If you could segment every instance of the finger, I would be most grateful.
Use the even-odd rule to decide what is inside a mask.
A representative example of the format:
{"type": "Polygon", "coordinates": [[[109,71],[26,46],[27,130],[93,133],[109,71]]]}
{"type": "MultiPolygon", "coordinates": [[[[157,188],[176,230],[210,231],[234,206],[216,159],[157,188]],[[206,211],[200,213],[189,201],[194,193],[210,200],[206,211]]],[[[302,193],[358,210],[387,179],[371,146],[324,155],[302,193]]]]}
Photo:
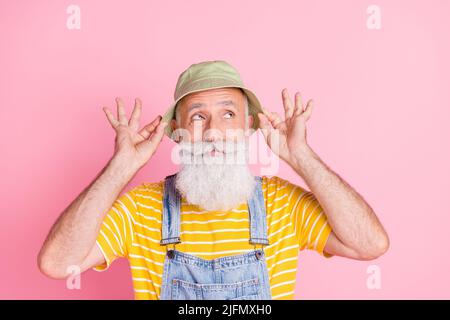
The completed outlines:
{"type": "Polygon", "coordinates": [[[271,123],[273,127],[276,127],[280,122],[281,124],[282,120],[278,113],[274,112],[271,112],[264,108],[262,108],[263,111],[265,116],[266,116],[271,123]]]}
{"type": "Polygon", "coordinates": [[[132,129],[137,130],[139,127],[139,120],[141,115],[142,107],[142,103],[140,99],[136,97],[135,101],[135,105],[128,124],[132,129]]]}
{"type": "Polygon", "coordinates": [[[139,131],[139,133],[144,139],[148,139],[155,129],[158,124],[162,118],[161,116],[157,116],[154,120],[139,131]]]}
{"type": "Polygon", "coordinates": [[[146,139],[149,139],[152,134],[155,130],[157,126],[160,123],[161,117],[159,116],[156,118],[150,123],[140,130],[139,134],[146,139]]]}
{"type": "Polygon", "coordinates": [[[153,135],[150,138],[150,142],[153,144],[159,144],[159,143],[162,139],[164,135],[164,131],[165,127],[169,124],[166,122],[160,122],[154,131],[153,135]]]}
{"type": "Polygon", "coordinates": [[[268,138],[269,133],[273,128],[267,117],[264,114],[258,113],[259,120],[259,127],[261,130],[265,139],[267,140],[268,138]]]}
{"type": "Polygon", "coordinates": [[[303,113],[304,109],[303,111],[302,98],[300,92],[297,92],[295,96],[295,106],[294,115],[297,116],[303,113]]]}
{"type": "Polygon", "coordinates": [[[103,110],[105,113],[109,122],[114,129],[119,125],[119,123],[115,118],[113,114],[111,112],[107,107],[103,107],[103,110]]]}
{"type": "Polygon", "coordinates": [[[305,109],[305,110],[302,115],[304,116],[306,122],[309,119],[312,113],[313,108],[313,104],[314,104],[313,100],[309,100],[305,109]]]}
{"type": "Polygon", "coordinates": [[[272,112],[273,118],[274,119],[272,123],[273,123],[274,127],[276,127],[281,123],[284,121],[282,120],[280,115],[276,112],[272,112]]]}
{"type": "Polygon", "coordinates": [[[118,120],[121,125],[128,125],[128,122],[126,116],[124,103],[122,99],[118,97],[117,99],[116,97],[117,108],[117,112],[118,120]]]}
{"type": "Polygon", "coordinates": [[[285,87],[282,91],[282,95],[283,103],[285,111],[285,118],[287,119],[291,117],[292,117],[294,111],[294,107],[291,100],[288,92],[286,88],[285,87]]]}
{"type": "Polygon", "coordinates": [[[145,152],[150,152],[153,154],[155,150],[157,145],[160,143],[163,137],[164,133],[164,129],[167,125],[167,122],[160,122],[156,127],[152,134],[150,138],[143,141],[139,144],[140,148],[145,152]]]}
{"type": "Polygon", "coordinates": [[[268,111],[265,107],[261,107],[262,110],[264,115],[268,118],[271,117],[271,112],[268,111]]]}
{"type": "Polygon", "coordinates": [[[262,113],[258,113],[259,120],[259,127],[262,129],[266,128],[268,129],[272,129],[273,127],[271,123],[266,115],[262,113]]]}

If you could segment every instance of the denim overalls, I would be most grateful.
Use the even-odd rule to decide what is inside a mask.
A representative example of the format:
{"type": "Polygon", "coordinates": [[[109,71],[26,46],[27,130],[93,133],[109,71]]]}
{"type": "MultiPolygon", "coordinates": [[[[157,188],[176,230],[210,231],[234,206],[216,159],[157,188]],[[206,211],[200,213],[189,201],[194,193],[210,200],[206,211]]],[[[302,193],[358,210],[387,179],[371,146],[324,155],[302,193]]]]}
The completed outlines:
{"type": "Polygon", "coordinates": [[[271,300],[271,293],[267,267],[263,246],[269,244],[267,235],[266,214],[264,198],[262,191],[262,177],[256,176],[256,186],[252,196],[248,201],[248,206],[250,227],[249,242],[255,245],[255,249],[247,253],[207,260],[175,249],[175,244],[181,243],[180,233],[181,209],[181,195],[175,187],[175,174],[166,177],[164,184],[164,189],[161,245],[166,245],[166,253],[163,270],[160,300],[271,300]],[[174,249],[168,249],[168,244],[174,244],[174,249]],[[256,244],[262,244],[262,249],[256,249],[256,244]]]}

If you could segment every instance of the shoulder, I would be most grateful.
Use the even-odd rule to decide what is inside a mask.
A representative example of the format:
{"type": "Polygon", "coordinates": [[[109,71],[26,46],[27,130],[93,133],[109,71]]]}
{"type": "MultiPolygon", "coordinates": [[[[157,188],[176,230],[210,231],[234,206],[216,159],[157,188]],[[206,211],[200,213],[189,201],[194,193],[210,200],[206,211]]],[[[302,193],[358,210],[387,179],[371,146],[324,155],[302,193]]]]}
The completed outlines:
{"type": "Polygon", "coordinates": [[[144,182],[139,185],[135,188],[136,190],[136,192],[141,192],[148,193],[146,192],[155,193],[162,193],[164,180],[157,182],[144,182]]]}
{"type": "Polygon", "coordinates": [[[276,176],[262,176],[262,187],[265,198],[268,203],[273,203],[277,205],[285,205],[287,206],[295,202],[300,198],[310,193],[304,188],[286,179],[276,176]]]}
{"type": "Polygon", "coordinates": [[[158,225],[162,211],[162,200],[163,196],[162,189],[162,181],[158,182],[148,182],[142,183],[136,186],[129,191],[129,196],[132,197],[134,210],[130,213],[132,213],[133,222],[138,231],[143,230],[149,227],[156,228],[158,225]],[[142,230],[138,228],[144,228],[142,230]]]}
{"type": "Polygon", "coordinates": [[[162,200],[163,190],[163,180],[158,182],[144,182],[130,189],[127,193],[133,199],[136,204],[143,204],[141,203],[148,204],[154,202],[159,202],[162,200]]]}
{"type": "Polygon", "coordinates": [[[304,191],[306,189],[304,189],[300,186],[295,184],[288,180],[277,176],[262,176],[262,186],[264,190],[275,191],[282,191],[284,192],[291,191],[294,189],[296,189],[304,191]]]}

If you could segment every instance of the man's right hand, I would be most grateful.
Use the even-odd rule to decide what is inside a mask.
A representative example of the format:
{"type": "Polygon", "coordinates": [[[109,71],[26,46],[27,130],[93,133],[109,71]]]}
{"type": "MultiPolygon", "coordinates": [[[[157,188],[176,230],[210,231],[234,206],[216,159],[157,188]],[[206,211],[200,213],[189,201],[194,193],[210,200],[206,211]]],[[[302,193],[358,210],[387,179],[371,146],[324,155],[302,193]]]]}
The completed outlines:
{"type": "Polygon", "coordinates": [[[133,176],[153,155],[163,136],[166,123],[162,122],[160,116],[139,131],[139,120],[141,112],[141,101],[137,99],[130,121],[127,120],[123,101],[117,97],[117,120],[107,108],[103,108],[109,121],[116,132],[116,139],[114,156],[97,176],[61,214],[52,227],[37,257],[38,265],[42,273],[52,278],[59,279],[65,278],[69,275],[67,271],[69,266],[77,265],[83,271],[106,261],[96,242],[103,219],[109,211],[125,186],[129,183],[133,176]]]}
{"type": "Polygon", "coordinates": [[[138,98],[135,99],[135,104],[129,122],[126,115],[124,103],[120,97],[116,98],[117,108],[117,120],[107,107],[102,107],[111,125],[116,132],[114,157],[119,157],[134,167],[138,169],[145,165],[155,152],[164,135],[164,129],[167,123],[161,121],[162,117],[159,115],[150,123],[139,130],[139,124],[142,107],[142,101],[138,98]]]}

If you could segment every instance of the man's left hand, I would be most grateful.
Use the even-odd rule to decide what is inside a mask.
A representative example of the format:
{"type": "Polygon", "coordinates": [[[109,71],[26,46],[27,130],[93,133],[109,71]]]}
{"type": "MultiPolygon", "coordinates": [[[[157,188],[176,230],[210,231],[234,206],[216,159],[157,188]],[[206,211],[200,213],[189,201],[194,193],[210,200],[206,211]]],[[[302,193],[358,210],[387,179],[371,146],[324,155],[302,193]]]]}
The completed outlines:
{"type": "Polygon", "coordinates": [[[285,113],[285,118],[283,121],[277,112],[270,112],[263,107],[264,114],[258,113],[260,121],[260,128],[268,144],[272,151],[289,164],[293,164],[298,158],[304,150],[309,148],[306,139],[306,123],[312,114],[313,104],[313,100],[309,100],[305,108],[302,103],[302,99],[300,93],[296,91],[295,98],[295,104],[294,106],[286,88],[282,90],[282,97],[285,113]]]}

